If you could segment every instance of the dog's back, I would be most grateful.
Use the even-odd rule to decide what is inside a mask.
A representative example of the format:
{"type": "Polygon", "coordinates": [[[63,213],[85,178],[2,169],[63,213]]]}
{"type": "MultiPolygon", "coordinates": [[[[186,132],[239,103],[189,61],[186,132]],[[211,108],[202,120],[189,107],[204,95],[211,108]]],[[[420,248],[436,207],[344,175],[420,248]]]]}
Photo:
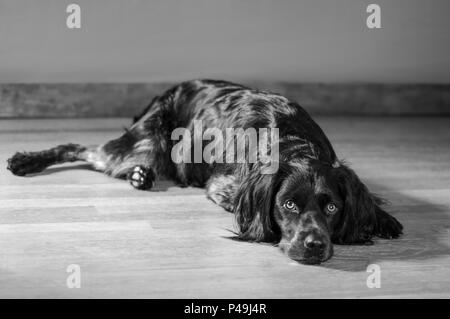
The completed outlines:
{"type": "Polygon", "coordinates": [[[320,152],[327,156],[323,160],[334,161],[336,157],[330,142],[322,130],[300,105],[279,94],[247,87],[242,85],[224,81],[204,79],[205,80],[194,80],[183,82],[173,87],[157,98],[148,106],[145,113],[140,115],[136,122],[141,122],[141,126],[151,127],[144,125],[157,112],[163,112],[163,120],[170,132],[179,127],[193,131],[194,121],[201,121],[203,129],[212,128],[218,128],[222,130],[229,128],[240,128],[244,129],[251,128],[278,128],[280,132],[280,138],[287,136],[294,136],[311,142],[321,149],[320,152]]]}

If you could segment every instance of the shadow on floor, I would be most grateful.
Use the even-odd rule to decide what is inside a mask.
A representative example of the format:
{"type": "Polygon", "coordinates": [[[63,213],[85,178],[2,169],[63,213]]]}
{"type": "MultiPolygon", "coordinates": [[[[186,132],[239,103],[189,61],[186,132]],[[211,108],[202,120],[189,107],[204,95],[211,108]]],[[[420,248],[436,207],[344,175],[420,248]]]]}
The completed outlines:
{"type": "MultiPolygon", "coordinates": [[[[369,246],[359,245],[352,246],[334,245],[335,251],[333,258],[321,265],[321,267],[345,271],[366,271],[368,265],[390,260],[401,261],[421,260],[445,257],[450,255],[450,247],[448,243],[448,235],[446,232],[450,226],[450,213],[449,208],[442,205],[438,205],[422,200],[400,194],[390,190],[383,192],[391,203],[385,207],[387,211],[397,218],[404,225],[403,234],[399,239],[390,240],[375,238],[374,245],[369,246]]],[[[374,185],[368,184],[369,188],[374,185]]]]}
{"type": "Polygon", "coordinates": [[[73,171],[74,170],[86,170],[95,171],[90,164],[79,164],[77,165],[63,166],[46,168],[46,169],[41,172],[30,174],[23,176],[24,178],[43,176],[50,175],[69,170],[73,171]]]}
{"type": "MultiPolygon", "coordinates": [[[[27,178],[32,177],[36,177],[50,175],[60,173],[65,171],[84,170],[88,170],[93,171],[99,174],[104,174],[96,170],[89,164],[77,164],[75,165],[67,165],[56,167],[52,167],[48,168],[41,172],[32,174],[30,174],[23,177],[27,178]]],[[[154,186],[151,190],[151,192],[158,192],[167,191],[169,187],[175,186],[175,184],[171,182],[165,180],[163,181],[157,181],[154,186]]],[[[126,181],[123,179],[124,182],[128,182],[126,181]]]]}
{"type": "MultiPolygon", "coordinates": [[[[330,260],[320,265],[313,265],[308,267],[319,267],[343,271],[356,272],[366,271],[368,265],[391,260],[401,261],[422,260],[450,256],[450,246],[447,231],[450,227],[450,209],[442,205],[438,205],[391,191],[383,190],[382,194],[389,194],[384,198],[390,201],[389,205],[383,206],[386,210],[400,221],[404,227],[403,234],[400,238],[391,240],[377,238],[373,238],[374,245],[334,245],[334,255],[330,260]]],[[[223,237],[232,240],[241,241],[234,230],[227,229],[232,235],[223,237]]],[[[367,183],[369,189],[383,189],[379,187],[374,187],[373,183],[367,183]]]]}

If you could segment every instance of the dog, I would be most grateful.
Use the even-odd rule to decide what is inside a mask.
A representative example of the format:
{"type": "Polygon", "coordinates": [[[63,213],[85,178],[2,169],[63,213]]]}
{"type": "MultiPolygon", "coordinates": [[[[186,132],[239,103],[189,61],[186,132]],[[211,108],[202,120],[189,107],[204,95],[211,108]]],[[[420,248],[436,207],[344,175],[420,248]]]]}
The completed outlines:
{"type": "Polygon", "coordinates": [[[329,259],[333,254],[333,244],[371,244],[374,236],[390,239],[399,237],[402,233],[403,226],[382,208],[383,200],[371,193],[352,169],[338,159],[330,142],[322,130],[299,104],[281,95],[219,80],[192,80],[176,85],[153,99],[149,106],[138,116],[134,118],[133,124],[118,138],[99,146],[83,146],[76,144],[60,145],[45,151],[16,153],[8,162],[8,168],[13,174],[21,176],[39,172],[51,165],[76,161],[86,161],[96,169],[114,177],[128,179],[133,187],[143,190],[151,189],[158,178],[170,179],[183,186],[206,187],[207,198],[234,214],[237,222],[237,238],[244,241],[273,243],[292,259],[305,264],[319,264],[329,259]],[[277,128],[279,138],[271,144],[271,152],[276,142],[278,156],[276,173],[263,173],[268,164],[259,157],[251,163],[246,156],[245,162],[224,162],[220,154],[216,154],[215,160],[192,163],[174,161],[172,150],[175,144],[171,133],[178,127],[185,128],[194,136],[194,121],[201,121],[205,129],[214,128],[224,131],[228,128],[277,128]]]}

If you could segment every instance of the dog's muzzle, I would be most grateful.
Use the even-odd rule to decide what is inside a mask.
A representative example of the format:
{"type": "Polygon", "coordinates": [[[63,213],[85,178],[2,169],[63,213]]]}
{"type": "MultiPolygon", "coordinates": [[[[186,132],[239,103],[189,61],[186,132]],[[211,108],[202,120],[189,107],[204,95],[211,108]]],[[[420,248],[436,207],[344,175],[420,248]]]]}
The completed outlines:
{"type": "Polygon", "coordinates": [[[319,264],[329,259],[333,254],[333,248],[332,244],[330,240],[327,236],[319,234],[316,232],[312,232],[298,237],[301,237],[289,246],[286,252],[288,256],[292,259],[305,264],[319,264]]]}

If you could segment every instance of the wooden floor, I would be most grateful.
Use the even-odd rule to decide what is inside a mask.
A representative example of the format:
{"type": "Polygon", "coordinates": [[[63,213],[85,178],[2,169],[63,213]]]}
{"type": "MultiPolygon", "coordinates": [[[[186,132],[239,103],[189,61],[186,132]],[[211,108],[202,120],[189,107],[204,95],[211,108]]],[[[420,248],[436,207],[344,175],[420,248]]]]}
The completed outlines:
{"type": "Polygon", "coordinates": [[[6,159],[17,150],[37,150],[68,142],[95,144],[117,136],[128,119],[88,120],[0,120],[0,297],[49,297],[63,298],[96,297],[143,298],[233,298],[400,297],[450,297],[450,118],[317,118],[332,141],[340,157],[348,160],[371,189],[391,201],[390,211],[405,225],[405,235],[399,240],[377,240],[375,246],[336,246],[334,258],[320,266],[307,266],[291,261],[274,247],[233,241],[228,238],[233,227],[233,217],[207,200],[201,189],[176,187],[168,182],[161,183],[153,193],[133,190],[126,182],[113,179],[88,169],[81,163],[55,167],[33,177],[15,177],[6,170],[6,159]],[[72,264],[81,266],[81,289],[70,289],[66,287],[67,267],[72,264]],[[368,264],[378,264],[381,268],[381,288],[367,288],[368,264]]]}

